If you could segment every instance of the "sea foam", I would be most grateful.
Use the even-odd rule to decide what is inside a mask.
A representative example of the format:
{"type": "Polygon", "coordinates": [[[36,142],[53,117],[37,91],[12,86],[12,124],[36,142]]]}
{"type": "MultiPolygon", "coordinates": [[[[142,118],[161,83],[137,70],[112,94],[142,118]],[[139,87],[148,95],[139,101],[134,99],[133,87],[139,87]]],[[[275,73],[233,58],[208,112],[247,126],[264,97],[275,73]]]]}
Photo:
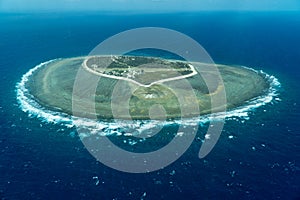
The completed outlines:
{"type": "Polygon", "coordinates": [[[228,111],[195,117],[188,119],[173,120],[164,122],[153,120],[136,120],[132,121],[124,120],[118,120],[114,122],[97,121],[89,119],[76,117],[60,112],[52,111],[40,105],[34,98],[26,87],[26,84],[34,72],[39,69],[46,66],[52,62],[59,60],[60,59],[54,59],[40,64],[30,70],[22,76],[21,81],[16,84],[16,90],[19,107],[31,117],[35,117],[46,123],[60,124],[70,128],[75,127],[81,130],[81,137],[85,137],[94,134],[101,136],[117,135],[132,136],[137,136],[146,132],[151,132],[152,129],[157,129],[167,125],[178,125],[189,126],[202,125],[213,121],[236,118],[244,120],[249,119],[249,112],[253,111],[259,107],[263,106],[273,101],[280,101],[278,89],[282,86],[281,85],[277,78],[262,71],[258,71],[248,67],[241,66],[264,76],[270,86],[266,92],[262,95],[247,101],[244,105],[228,111]]]}

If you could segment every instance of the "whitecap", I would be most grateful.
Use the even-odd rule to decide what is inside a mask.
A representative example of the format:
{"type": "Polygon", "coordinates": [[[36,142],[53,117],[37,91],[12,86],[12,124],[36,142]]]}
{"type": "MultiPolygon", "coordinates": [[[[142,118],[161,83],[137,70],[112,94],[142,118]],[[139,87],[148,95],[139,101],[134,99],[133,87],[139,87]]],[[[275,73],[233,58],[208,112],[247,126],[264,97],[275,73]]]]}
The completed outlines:
{"type": "Polygon", "coordinates": [[[17,83],[16,87],[17,99],[21,110],[27,113],[29,117],[36,117],[43,121],[43,122],[63,125],[69,128],[75,127],[75,125],[81,124],[78,128],[86,131],[81,131],[80,137],[85,137],[96,134],[100,136],[118,135],[131,136],[136,136],[145,132],[148,132],[158,127],[162,127],[168,125],[187,125],[185,126],[203,125],[214,120],[233,119],[237,118],[248,121],[250,112],[273,101],[280,101],[278,89],[282,86],[281,85],[277,78],[262,71],[257,71],[251,68],[242,66],[243,67],[253,71],[263,76],[268,82],[270,86],[265,94],[247,101],[244,105],[228,111],[216,113],[188,119],[173,120],[164,122],[153,120],[136,120],[132,121],[124,120],[118,120],[114,122],[97,121],[89,119],[74,117],[64,113],[49,110],[39,104],[30,93],[26,87],[26,84],[34,72],[39,69],[46,66],[52,62],[59,60],[55,59],[40,64],[30,70],[22,76],[21,81],[17,83]]]}

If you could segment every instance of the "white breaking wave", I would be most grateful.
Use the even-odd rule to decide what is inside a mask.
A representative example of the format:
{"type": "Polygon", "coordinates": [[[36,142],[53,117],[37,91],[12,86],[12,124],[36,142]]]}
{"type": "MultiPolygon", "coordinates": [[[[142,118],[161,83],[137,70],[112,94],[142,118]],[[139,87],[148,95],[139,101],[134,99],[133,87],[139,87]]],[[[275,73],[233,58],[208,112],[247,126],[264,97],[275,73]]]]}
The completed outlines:
{"type": "Polygon", "coordinates": [[[46,66],[50,63],[59,59],[54,59],[40,64],[33,68],[23,75],[21,81],[17,83],[16,87],[17,99],[19,103],[19,107],[31,117],[36,117],[44,122],[63,125],[69,128],[75,127],[85,131],[81,131],[81,138],[92,134],[96,134],[100,136],[118,135],[135,136],[148,132],[154,131],[166,125],[173,125],[171,124],[188,126],[190,125],[194,126],[200,124],[204,124],[216,120],[222,120],[225,118],[237,118],[245,120],[249,119],[249,112],[254,110],[273,101],[280,101],[278,90],[281,86],[281,85],[277,78],[262,71],[257,71],[251,68],[244,67],[262,75],[263,75],[270,85],[269,89],[265,93],[265,94],[245,102],[244,105],[229,111],[217,113],[186,119],[174,120],[165,122],[153,120],[136,120],[132,121],[124,120],[118,120],[114,122],[95,121],[90,119],[74,117],[64,113],[49,110],[39,104],[30,93],[26,86],[26,84],[33,73],[40,68],[46,66]]]}

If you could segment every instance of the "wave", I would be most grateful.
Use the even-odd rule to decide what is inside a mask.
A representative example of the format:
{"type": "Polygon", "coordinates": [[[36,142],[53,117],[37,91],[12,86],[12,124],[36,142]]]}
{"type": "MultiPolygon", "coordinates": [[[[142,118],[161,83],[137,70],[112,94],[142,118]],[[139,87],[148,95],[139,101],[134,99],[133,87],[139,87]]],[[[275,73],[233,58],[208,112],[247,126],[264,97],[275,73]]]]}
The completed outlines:
{"type": "Polygon", "coordinates": [[[31,69],[25,74],[22,76],[21,81],[16,84],[16,91],[18,103],[21,110],[28,113],[29,117],[34,117],[38,118],[43,122],[63,125],[69,128],[75,127],[81,130],[80,133],[80,137],[85,137],[96,134],[100,136],[118,135],[129,136],[138,136],[146,133],[148,134],[167,125],[182,125],[186,126],[191,125],[203,125],[212,121],[227,119],[238,119],[249,120],[249,113],[262,106],[274,101],[281,101],[279,97],[279,89],[281,85],[277,78],[262,71],[263,70],[258,71],[249,67],[241,66],[260,74],[266,79],[270,86],[265,94],[247,101],[244,105],[228,111],[205,115],[188,119],[173,120],[165,122],[153,120],[136,120],[132,121],[124,120],[118,120],[114,122],[97,121],[89,119],[76,117],[60,112],[52,111],[40,105],[30,93],[26,86],[26,84],[34,72],[43,67],[45,67],[49,64],[60,59],[54,59],[43,63],[42,63],[31,69]]]}

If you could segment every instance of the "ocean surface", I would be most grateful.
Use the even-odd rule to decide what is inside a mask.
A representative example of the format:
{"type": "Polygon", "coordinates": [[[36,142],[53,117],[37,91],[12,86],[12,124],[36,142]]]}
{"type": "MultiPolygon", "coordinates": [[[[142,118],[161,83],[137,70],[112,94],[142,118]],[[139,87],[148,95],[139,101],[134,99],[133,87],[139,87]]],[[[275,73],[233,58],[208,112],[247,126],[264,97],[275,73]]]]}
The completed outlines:
{"type": "Polygon", "coordinates": [[[300,122],[300,68],[300,12],[200,12],[195,13],[144,14],[138,13],[82,13],[0,14],[0,73],[1,77],[0,92],[0,199],[7,199],[300,199],[300,122]],[[216,63],[250,67],[276,77],[280,83],[276,88],[276,95],[264,105],[248,109],[246,114],[232,116],[227,118],[220,138],[212,151],[204,159],[199,159],[198,154],[208,123],[199,124],[199,129],[194,141],[187,151],[180,158],[170,165],[160,170],[148,173],[134,174],[122,172],[112,169],[99,162],[87,151],[74,127],[67,126],[63,123],[51,123],[46,119],[29,112],[23,112],[24,108],[17,98],[17,87],[23,75],[39,64],[54,59],[87,55],[97,45],[104,40],[122,31],[141,27],[160,27],[172,29],[190,36],[203,46],[216,63]]]}

